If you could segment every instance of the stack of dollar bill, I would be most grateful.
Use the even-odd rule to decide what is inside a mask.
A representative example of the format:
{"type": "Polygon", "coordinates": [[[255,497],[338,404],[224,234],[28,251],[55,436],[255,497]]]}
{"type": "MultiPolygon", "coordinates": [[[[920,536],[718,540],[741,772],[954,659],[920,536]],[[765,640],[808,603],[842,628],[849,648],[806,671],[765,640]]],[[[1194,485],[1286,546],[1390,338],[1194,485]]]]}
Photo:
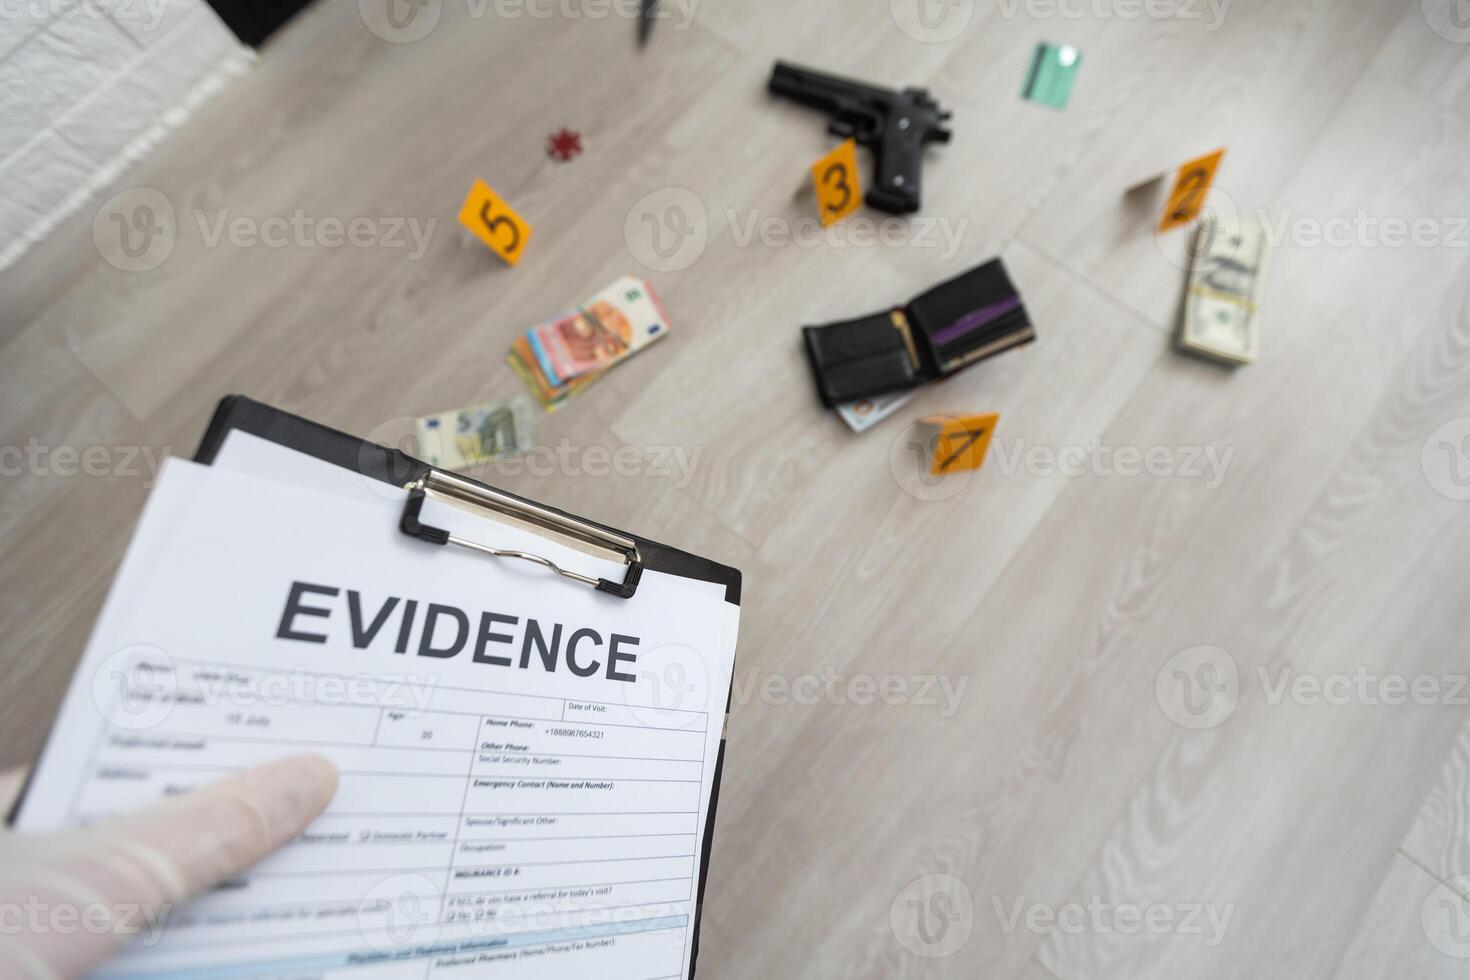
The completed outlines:
{"type": "Polygon", "coordinates": [[[534,444],[535,411],[531,401],[523,395],[506,401],[491,401],[441,413],[417,420],[418,455],[426,462],[447,469],[463,469],[481,465],[499,457],[525,451],[534,444]]]}
{"type": "Polygon", "coordinates": [[[1267,252],[1265,229],[1259,221],[1243,221],[1207,213],[1202,217],[1194,248],[1179,343],[1183,349],[1236,365],[1255,361],[1259,346],[1257,306],[1267,252]]]}
{"type": "Polygon", "coordinates": [[[668,333],[669,325],[664,310],[649,285],[638,277],[626,275],[611,283],[574,310],[537,325],[515,340],[507,359],[546,411],[553,411],[616,364],[633,355],[668,333]]]}

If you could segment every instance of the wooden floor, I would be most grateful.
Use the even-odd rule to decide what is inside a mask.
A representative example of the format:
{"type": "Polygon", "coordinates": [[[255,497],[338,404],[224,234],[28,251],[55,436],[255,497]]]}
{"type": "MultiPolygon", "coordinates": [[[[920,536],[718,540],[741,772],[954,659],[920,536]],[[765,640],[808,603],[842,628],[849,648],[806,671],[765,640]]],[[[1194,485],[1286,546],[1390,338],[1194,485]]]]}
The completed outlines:
{"type": "MultiPolygon", "coordinates": [[[[541,422],[541,443],[685,451],[693,474],[498,476],[492,482],[742,567],[746,579],[736,696],[703,929],[700,977],[1284,978],[1470,977],[1452,918],[1470,872],[1470,713],[1454,679],[1470,671],[1470,511],[1454,452],[1470,410],[1470,48],[1431,30],[1418,1],[1234,0],[1218,25],[1205,2],[1159,20],[1151,5],[958,1],[924,23],[894,4],[711,2],[661,24],[642,54],[624,18],[495,16],[496,6],[444,0],[438,27],[417,43],[389,43],[365,28],[356,3],[321,3],[270,44],[258,67],[120,184],[161,190],[177,211],[177,244],[156,270],[127,273],[98,258],[91,207],[0,279],[0,446],[103,447],[114,471],[137,446],[189,456],[218,397],[240,391],[356,433],[395,433],[405,418],[521,390],[502,358],[513,336],[626,271],[647,275],[665,297],[675,334],[541,422]],[[764,83],[778,56],[887,83],[927,84],[955,113],[953,142],[928,156],[923,217],[959,241],[764,245],[750,221],[801,219],[813,205],[797,194],[806,166],[831,144],[818,114],[769,100],[764,83]],[[927,390],[899,416],[858,437],[816,403],[796,328],[881,308],[999,253],[1037,322],[1040,340],[927,390]],[[1217,199],[1284,224],[1263,291],[1261,363],[1233,373],[1173,352],[1186,235],[1154,236],[1160,192],[1128,187],[1223,143],[1217,199]],[[422,258],[403,248],[208,247],[195,216],[292,217],[438,219],[422,258]],[[909,421],[933,411],[1002,413],[990,460],[971,480],[926,487],[907,452],[909,421]],[[478,176],[508,198],[536,228],[520,267],[504,268],[453,222],[465,189],[478,176]],[[704,249],[682,269],[654,272],[639,202],[691,191],[704,249]],[[1033,45],[1070,42],[1084,53],[1073,103],[1062,113],[1017,97],[1033,45]],[[1206,644],[1236,670],[1234,713],[1199,729],[1174,695],[1181,678],[1230,684],[1190,660],[1206,644]],[[1127,476],[1101,462],[1069,476],[1047,467],[1045,454],[1120,451],[1157,452],[1158,473],[1127,476]],[[855,704],[846,684],[932,678],[939,703],[855,704]],[[1276,694],[1280,678],[1366,678],[1342,704],[1276,694]],[[1441,685],[1431,703],[1383,704],[1388,674],[1441,685]],[[545,156],[545,137],[564,125],[584,134],[585,154],[560,165],[545,156]],[[1430,221],[1417,242],[1374,231],[1359,217],[1430,221]],[[780,689],[808,674],[838,693],[801,704],[780,689]],[[1357,226],[1328,245],[1310,237],[1329,218],[1357,226]],[[1190,460],[1207,448],[1227,464],[1219,480],[1190,460]]],[[[39,746],[147,492],[147,473],[63,476],[60,461],[0,482],[0,762],[26,762],[39,746]]]]}

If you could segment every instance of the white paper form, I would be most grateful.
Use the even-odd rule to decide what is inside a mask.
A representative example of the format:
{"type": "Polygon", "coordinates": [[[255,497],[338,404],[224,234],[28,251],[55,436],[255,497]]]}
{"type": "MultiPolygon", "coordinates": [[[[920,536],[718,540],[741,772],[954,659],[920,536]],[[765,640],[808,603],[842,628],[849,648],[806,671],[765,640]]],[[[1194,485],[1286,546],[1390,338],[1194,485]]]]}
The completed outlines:
{"type": "Polygon", "coordinates": [[[398,532],[396,502],[355,499],[172,460],[152,496],[75,678],[16,822],[20,831],[51,829],[106,817],[272,758],[309,748],[333,759],[343,773],[333,804],[300,837],[226,887],[172,912],[158,941],[134,944],[103,976],[351,977],[654,978],[687,976],[704,828],[734,655],[736,608],[707,584],[646,570],[634,599],[605,595],[530,565],[415,541],[398,532]]]}

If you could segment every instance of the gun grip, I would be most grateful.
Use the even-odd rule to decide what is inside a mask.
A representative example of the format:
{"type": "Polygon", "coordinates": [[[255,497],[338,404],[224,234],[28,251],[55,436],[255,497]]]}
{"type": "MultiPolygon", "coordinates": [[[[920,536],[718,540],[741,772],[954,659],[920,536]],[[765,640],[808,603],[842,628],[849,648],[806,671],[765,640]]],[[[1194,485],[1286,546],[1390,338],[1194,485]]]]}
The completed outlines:
{"type": "Polygon", "coordinates": [[[866,203],[873,208],[896,214],[913,213],[920,208],[921,173],[924,138],[919,120],[901,114],[890,119],[881,139],[873,147],[875,162],[875,180],[865,197],[866,203]]]}

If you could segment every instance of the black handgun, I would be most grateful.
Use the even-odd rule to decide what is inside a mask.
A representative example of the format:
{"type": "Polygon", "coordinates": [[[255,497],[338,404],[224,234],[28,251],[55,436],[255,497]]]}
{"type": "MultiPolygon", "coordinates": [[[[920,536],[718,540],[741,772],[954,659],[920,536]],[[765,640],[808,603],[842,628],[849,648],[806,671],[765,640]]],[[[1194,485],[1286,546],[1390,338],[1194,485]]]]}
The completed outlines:
{"type": "Polygon", "coordinates": [[[916,212],[920,206],[920,177],[923,146],[929,142],[947,143],[952,133],[942,126],[952,114],[942,110],[925,89],[915,88],[893,91],[777,61],[769,86],[771,92],[832,114],[828,132],[871,148],[874,154],[876,177],[864,200],[869,206],[892,213],[916,212]]]}

